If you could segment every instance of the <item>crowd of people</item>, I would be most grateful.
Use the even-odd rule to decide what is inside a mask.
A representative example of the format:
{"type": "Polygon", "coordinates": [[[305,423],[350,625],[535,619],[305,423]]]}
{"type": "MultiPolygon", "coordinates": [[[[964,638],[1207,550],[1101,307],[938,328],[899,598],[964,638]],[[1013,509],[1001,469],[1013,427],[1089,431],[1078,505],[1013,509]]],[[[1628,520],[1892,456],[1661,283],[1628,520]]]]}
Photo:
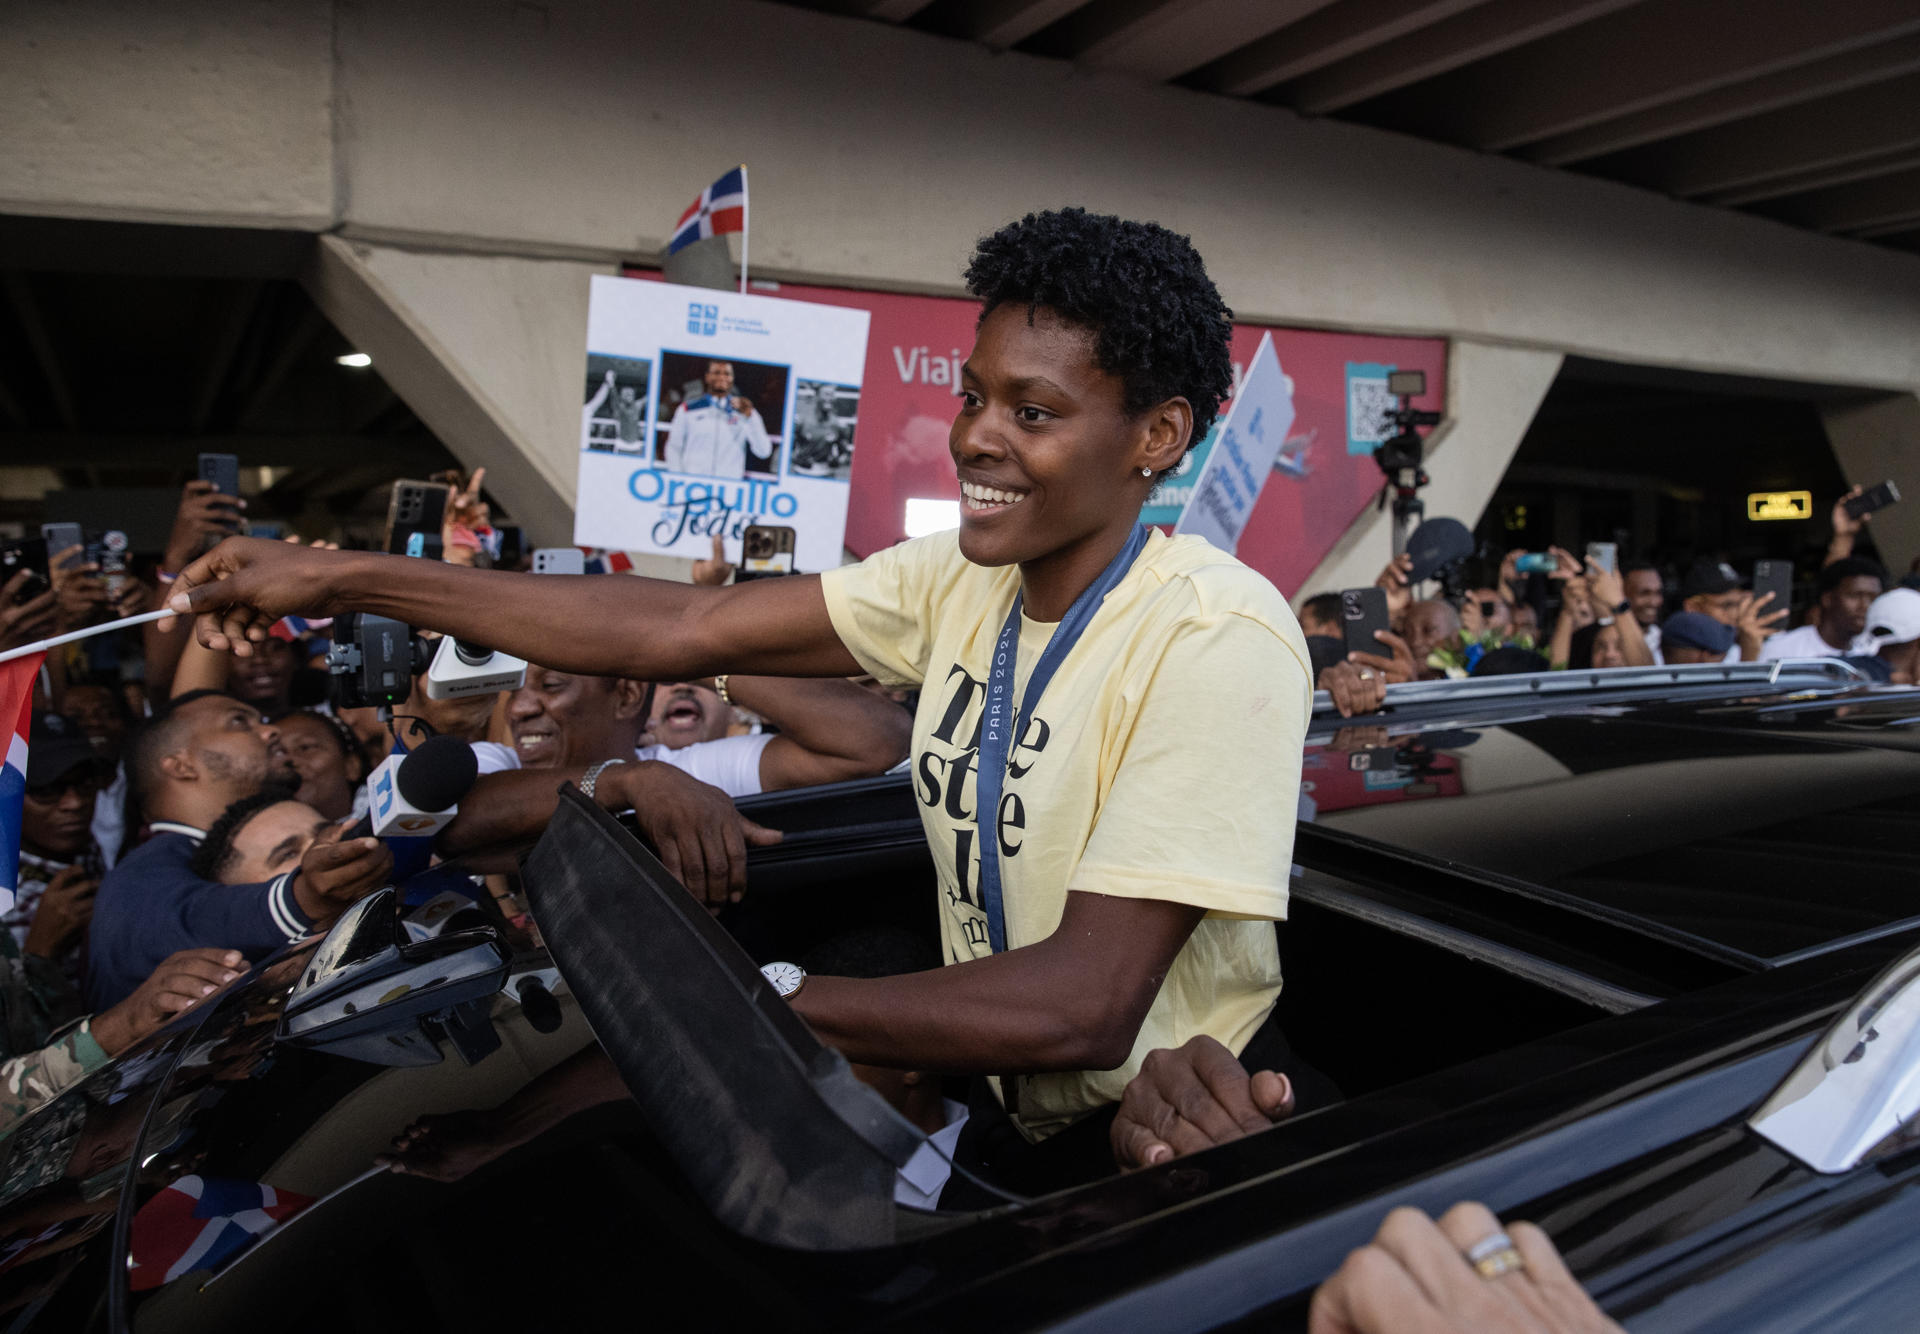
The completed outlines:
{"type": "Polygon", "coordinates": [[[1344,716],[1373,712],[1383,705],[1386,685],[1401,682],[1556,670],[1840,657],[1875,682],[1911,685],[1920,679],[1920,555],[1897,581],[1877,558],[1855,552],[1872,514],[1854,514],[1847,505],[1864,491],[1858,485],[1833,502],[1830,541],[1807,581],[1812,594],[1800,609],[1776,604],[1774,591],[1758,590],[1728,561],[1708,554],[1679,566],[1639,559],[1611,569],[1550,546],[1551,571],[1521,573],[1525,549],[1509,550],[1496,568],[1467,559],[1452,574],[1460,593],[1423,595],[1410,579],[1412,556],[1391,559],[1374,582],[1386,595],[1392,629],[1378,633],[1379,652],[1352,649],[1345,638],[1342,594],[1328,591],[1304,598],[1299,611],[1317,682],[1344,716]]]}
{"type": "MultiPolygon", "coordinates": [[[[0,648],[151,607],[177,616],[50,654],[38,686],[26,772],[19,895],[0,946],[7,1093],[0,1136],[62,1090],[287,945],[325,930],[348,906],[394,881],[416,902],[394,844],[355,831],[374,768],[434,736],[466,743],[479,774],[432,849],[464,863],[418,892],[460,895],[516,944],[539,940],[516,880],[484,859],[543,830],[567,781],[607,811],[631,811],[672,875],[714,910],[744,894],[748,848],[781,838],[739,814],[736,797],[884,772],[908,758],[929,834],[948,967],[814,960],[781,995],[951,1156],[1037,1193],[1100,1168],[1147,1166],[1284,1120],[1307,1091],[1273,1019],[1295,804],[1285,785],[1217,784],[1230,750],[1299,759],[1316,683],[1349,715],[1379,709],[1388,682],[1503,672],[1830,654],[1879,665],[1881,679],[1914,682],[1920,595],[1853,551],[1862,527],[1843,506],[1803,624],[1747,591],[1731,566],[1703,559],[1677,582],[1650,564],[1608,569],[1555,548],[1550,572],[1522,574],[1519,551],[1457,597],[1421,597],[1403,557],[1379,575],[1392,623],[1369,652],[1346,643],[1338,593],[1308,598],[1296,621],[1269,583],[1198,539],[1148,534],[1136,524],[1145,497],[1203,435],[1232,384],[1225,306],[1185,237],[1070,210],[1030,217],[983,241],[967,280],[984,307],[951,438],[964,496],[962,528],[814,578],[734,583],[719,545],[687,585],[636,579],[492,580],[455,567],[487,563],[491,528],[479,475],[454,479],[437,562],[232,540],[246,501],[189,482],[164,553],[113,588],[78,550],[55,553],[53,588],[16,604],[17,581],[0,590],[0,648]],[[514,688],[436,700],[421,679],[391,710],[347,706],[329,687],[330,618],[377,604],[405,620],[529,659],[514,688]],[[940,1098],[935,1074],[973,1078],[968,1104],[940,1098]],[[1210,799],[1171,812],[1168,792],[1202,790],[1210,799]],[[998,711],[1011,689],[1022,703],[1011,727],[998,711]]],[[[1326,1329],[1379,1329],[1431,1307],[1436,1328],[1607,1328],[1542,1236],[1465,1205],[1438,1220],[1399,1210],[1320,1292],[1316,1317],[1326,1329]]],[[[396,1171],[450,1177],[533,1122],[468,1117],[407,1126],[386,1160],[396,1171]]],[[[561,1112],[620,1094],[607,1060],[592,1048],[529,1087],[530,1102],[561,1112]]],[[[942,1175],[907,1164],[896,1199],[942,1203],[942,1175]]]]}

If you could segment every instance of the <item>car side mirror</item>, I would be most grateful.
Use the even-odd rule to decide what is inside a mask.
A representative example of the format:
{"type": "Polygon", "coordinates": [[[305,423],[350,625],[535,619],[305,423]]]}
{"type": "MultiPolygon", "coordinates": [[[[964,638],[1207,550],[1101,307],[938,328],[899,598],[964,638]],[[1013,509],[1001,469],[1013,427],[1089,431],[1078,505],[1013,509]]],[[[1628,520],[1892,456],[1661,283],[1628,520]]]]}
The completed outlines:
{"type": "Polygon", "coordinates": [[[411,942],[398,920],[396,891],[391,886],[356,902],[335,923],[289,994],[278,1030],[278,1040],[369,1063],[392,1066],[427,1065],[443,1060],[439,1039],[449,1040],[469,1065],[477,1062],[501,1044],[488,1016],[493,996],[502,989],[510,970],[507,950],[490,927],[456,932],[411,942]]]}
{"type": "Polygon", "coordinates": [[[1917,948],[1884,972],[1843,1013],[1748,1122],[1753,1131],[1819,1173],[1844,1172],[1920,1143],[1920,952],[1917,948]]]}

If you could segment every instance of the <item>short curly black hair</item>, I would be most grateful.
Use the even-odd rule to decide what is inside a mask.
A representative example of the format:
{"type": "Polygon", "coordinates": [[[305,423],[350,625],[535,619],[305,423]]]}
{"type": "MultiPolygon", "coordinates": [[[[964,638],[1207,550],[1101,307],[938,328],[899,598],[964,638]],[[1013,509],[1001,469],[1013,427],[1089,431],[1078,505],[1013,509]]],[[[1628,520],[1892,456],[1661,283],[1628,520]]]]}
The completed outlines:
{"type": "Polygon", "coordinates": [[[1189,238],[1160,226],[1072,208],[1031,214],[980,240],[965,276],[968,291],[983,302],[981,321],[1003,304],[1025,304],[1030,316],[1041,306],[1094,332],[1096,364],[1123,381],[1125,409],[1134,415],[1176,396],[1185,397],[1194,411],[1189,450],[1205,436],[1232,387],[1231,315],[1189,238]]]}

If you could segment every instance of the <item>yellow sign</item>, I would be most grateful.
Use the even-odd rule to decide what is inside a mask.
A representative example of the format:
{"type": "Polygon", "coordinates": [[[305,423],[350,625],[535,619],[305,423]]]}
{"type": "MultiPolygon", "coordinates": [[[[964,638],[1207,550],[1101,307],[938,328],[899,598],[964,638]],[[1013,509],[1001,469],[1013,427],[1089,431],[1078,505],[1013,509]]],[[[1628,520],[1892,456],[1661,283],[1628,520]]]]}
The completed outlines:
{"type": "Polygon", "coordinates": [[[1750,493],[1747,499],[1749,519],[1753,521],[1786,520],[1801,520],[1811,518],[1813,512],[1811,491],[1797,491],[1750,493]]]}

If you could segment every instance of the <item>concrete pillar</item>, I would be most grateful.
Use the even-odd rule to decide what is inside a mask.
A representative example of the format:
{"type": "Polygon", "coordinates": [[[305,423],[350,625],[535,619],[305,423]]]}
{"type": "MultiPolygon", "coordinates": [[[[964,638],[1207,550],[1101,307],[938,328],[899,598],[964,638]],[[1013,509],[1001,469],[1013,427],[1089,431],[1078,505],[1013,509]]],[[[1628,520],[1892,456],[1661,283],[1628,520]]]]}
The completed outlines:
{"type": "MultiPolygon", "coordinates": [[[[1448,418],[1429,438],[1426,467],[1433,481],[1422,493],[1428,517],[1452,516],[1472,528],[1478,521],[1560,367],[1561,354],[1456,339],[1449,348],[1448,418]]],[[[1296,593],[1296,605],[1312,594],[1371,584],[1391,556],[1391,516],[1389,511],[1369,509],[1347,532],[1296,593]]]]}
{"type": "Polygon", "coordinates": [[[1897,578],[1906,572],[1910,562],[1920,555],[1920,399],[1911,393],[1890,395],[1864,404],[1827,409],[1821,414],[1827,435],[1849,482],[1870,486],[1891,478],[1901,490],[1906,501],[1875,513],[1870,522],[1870,532],[1881,557],[1897,578]]]}
{"type": "MultiPolygon", "coordinates": [[[[585,354],[584,342],[589,278],[606,267],[574,261],[412,251],[322,237],[305,283],[320,308],[375,365],[391,386],[467,468],[487,467],[490,489],[512,501],[513,515],[535,546],[571,545],[585,354]]],[[[673,557],[637,557],[642,573],[683,579],[690,563],[673,557]]]]}

